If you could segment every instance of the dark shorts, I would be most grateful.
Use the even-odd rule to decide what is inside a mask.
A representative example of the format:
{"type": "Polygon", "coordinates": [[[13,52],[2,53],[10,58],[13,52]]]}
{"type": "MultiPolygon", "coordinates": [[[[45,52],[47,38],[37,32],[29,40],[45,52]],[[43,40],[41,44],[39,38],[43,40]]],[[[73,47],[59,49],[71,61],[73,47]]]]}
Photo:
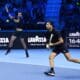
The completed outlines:
{"type": "Polygon", "coordinates": [[[56,54],[63,53],[64,54],[69,52],[67,48],[64,46],[62,47],[55,47],[52,52],[55,52],[56,54]]]}
{"type": "Polygon", "coordinates": [[[18,38],[25,38],[26,36],[26,34],[21,31],[17,31],[12,34],[18,38]]]}

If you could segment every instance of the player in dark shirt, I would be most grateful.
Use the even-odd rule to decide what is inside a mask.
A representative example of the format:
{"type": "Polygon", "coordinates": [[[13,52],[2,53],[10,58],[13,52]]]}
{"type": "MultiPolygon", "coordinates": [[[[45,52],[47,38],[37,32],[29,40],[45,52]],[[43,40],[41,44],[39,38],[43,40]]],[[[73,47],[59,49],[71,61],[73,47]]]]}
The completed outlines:
{"type": "Polygon", "coordinates": [[[63,39],[60,33],[55,30],[52,22],[48,22],[46,23],[46,27],[48,30],[48,35],[47,33],[48,39],[47,38],[48,41],[46,46],[48,49],[51,45],[53,48],[53,50],[49,57],[50,69],[50,71],[44,73],[47,75],[52,76],[56,75],[55,74],[54,67],[54,59],[60,52],[63,53],[66,59],[71,62],[80,63],[80,59],[78,59],[72,58],[66,46],[66,44],[65,44],[63,39]]]}
{"type": "Polygon", "coordinates": [[[13,46],[13,44],[16,38],[20,38],[20,40],[25,50],[26,56],[26,57],[30,57],[29,56],[26,44],[24,38],[24,36],[22,32],[23,32],[23,24],[22,26],[23,22],[23,19],[22,12],[18,12],[17,17],[12,17],[14,16],[9,15],[10,19],[14,22],[15,26],[15,31],[11,37],[8,49],[6,53],[5,54],[5,55],[9,55],[8,54],[13,46]]]}

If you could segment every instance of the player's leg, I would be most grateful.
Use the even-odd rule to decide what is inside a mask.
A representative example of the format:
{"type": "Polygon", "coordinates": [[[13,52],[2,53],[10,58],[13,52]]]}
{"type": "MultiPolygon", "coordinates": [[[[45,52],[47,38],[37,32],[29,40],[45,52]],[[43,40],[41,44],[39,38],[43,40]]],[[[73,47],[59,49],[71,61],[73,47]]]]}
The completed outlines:
{"type": "Polygon", "coordinates": [[[13,46],[13,44],[16,38],[16,36],[12,35],[9,43],[7,52],[4,54],[7,55],[8,54],[13,46]]]}
{"type": "Polygon", "coordinates": [[[52,52],[49,57],[50,69],[48,72],[45,72],[46,75],[53,76],[55,75],[54,66],[54,60],[57,55],[57,53],[56,52],[52,52]]]}
{"type": "Polygon", "coordinates": [[[64,54],[64,55],[68,61],[78,63],[80,63],[80,59],[72,58],[69,52],[67,53],[64,54]]]}
{"type": "Polygon", "coordinates": [[[26,57],[30,57],[29,56],[27,48],[26,43],[24,39],[25,38],[20,38],[21,43],[24,49],[25,49],[26,57]]]}

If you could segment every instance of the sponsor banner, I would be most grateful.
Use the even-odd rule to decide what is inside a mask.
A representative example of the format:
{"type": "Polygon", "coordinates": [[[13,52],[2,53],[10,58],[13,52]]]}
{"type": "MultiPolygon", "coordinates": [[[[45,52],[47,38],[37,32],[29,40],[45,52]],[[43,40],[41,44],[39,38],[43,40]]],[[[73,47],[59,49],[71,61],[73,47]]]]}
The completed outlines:
{"type": "MultiPolygon", "coordinates": [[[[23,32],[23,37],[25,34],[25,38],[24,36],[26,44],[28,47],[29,48],[45,48],[46,42],[47,40],[45,34],[47,32],[43,31],[42,32],[38,31],[40,32],[36,32],[32,31],[34,32],[23,32]]],[[[14,33],[12,32],[0,32],[0,49],[4,49],[8,48],[8,46],[10,41],[11,35],[14,33]]],[[[14,49],[19,49],[23,48],[19,38],[17,38],[14,43],[13,46],[14,49]]]]}
{"type": "Polygon", "coordinates": [[[80,32],[72,32],[68,33],[68,34],[66,38],[67,42],[67,46],[70,48],[80,48],[80,32]]]}
{"type": "MultiPolygon", "coordinates": [[[[25,37],[26,46],[27,44],[28,48],[45,48],[46,47],[46,43],[47,39],[46,40],[47,34],[46,36],[46,31],[38,31],[40,32],[36,31],[38,32],[34,31],[30,31],[32,32],[29,31],[28,32],[24,32],[23,35],[24,36],[25,35],[24,39],[25,37]]],[[[67,46],[70,48],[80,48],[80,32],[69,32],[68,34],[67,32],[66,40],[67,46]]],[[[9,42],[10,42],[10,38],[13,33],[14,32],[0,32],[0,49],[4,49],[8,48],[9,42]]],[[[23,48],[19,38],[17,38],[14,43],[13,48],[16,49],[22,49],[23,48]]]]}

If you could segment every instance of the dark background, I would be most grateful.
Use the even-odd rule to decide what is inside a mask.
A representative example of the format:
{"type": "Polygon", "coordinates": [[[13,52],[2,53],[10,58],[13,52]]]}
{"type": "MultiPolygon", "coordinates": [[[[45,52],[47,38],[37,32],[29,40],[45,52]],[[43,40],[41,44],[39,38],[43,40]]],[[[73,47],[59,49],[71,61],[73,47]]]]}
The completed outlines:
{"type": "Polygon", "coordinates": [[[41,30],[45,29],[44,26],[44,22],[47,20],[51,20],[53,21],[55,25],[58,30],[66,29],[67,31],[71,31],[80,30],[79,27],[80,29],[80,23],[79,25],[80,17],[80,1],[78,0],[0,0],[0,26],[2,30],[10,30],[14,29],[14,27],[13,23],[9,22],[9,23],[5,21],[8,19],[8,15],[5,10],[5,6],[7,6],[9,10],[9,13],[14,16],[15,16],[15,15],[17,11],[21,11],[23,13],[24,21],[23,25],[25,30],[28,28],[29,29],[43,29],[41,30]]]}

